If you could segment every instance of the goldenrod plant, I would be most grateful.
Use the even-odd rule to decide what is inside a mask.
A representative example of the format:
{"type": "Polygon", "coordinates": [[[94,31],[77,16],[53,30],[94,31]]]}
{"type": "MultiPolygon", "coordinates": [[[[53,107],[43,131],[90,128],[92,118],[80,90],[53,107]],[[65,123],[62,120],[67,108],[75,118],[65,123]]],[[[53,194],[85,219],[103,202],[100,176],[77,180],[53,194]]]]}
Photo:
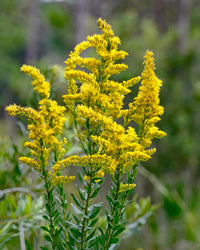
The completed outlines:
{"type": "MultiPolygon", "coordinates": [[[[63,97],[65,107],[50,98],[51,87],[39,70],[31,66],[23,65],[21,70],[32,77],[34,89],[40,96],[38,104],[38,110],[28,107],[22,107],[15,104],[6,108],[10,116],[19,115],[26,116],[28,120],[29,139],[24,145],[30,149],[30,156],[19,157],[22,162],[32,167],[44,181],[46,211],[43,217],[48,225],[40,227],[46,232],[45,237],[52,249],[115,249],[119,244],[119,238],[126,227],[126,207],[129,202],[128,198],[132,193],[135,187],[135,179],[137,172],[137,168],[141,162],[149,160],[156,150],[152,145],[152,139],[164,137],[166,133],[160,130],[156,125],[164,111],[160,105],[159,92],[163,82],[155,76],[153,52],[147,51],[144,59],[144,69],[141,75],[122,82],[114,81],[112,76],[128,69],[127,65],[121,62],[127,55],[126,51],[118,50],[120,39],[114,35],[110,25],[100,18],[97,23],[102,33],[88,36],[86,40],[77,45],[66,61],[65,76],[69,91],[63,97]],[[82,155],[73,155],[66,157],[66,149],[67,139],[62,136],[67,113],[71,115],[83,151],[82,155]],[[79,166],[83,171],[76,171],[80,182],[78,188],[79,198],[75,193],[71,194],[74,203],[71,203],[71,210],[66,200],[65,190],[63,184],[74,180],[75,176],[66,176],[63,172],[68,166],[79,166]],[[109,205],[106,211],[106,222],[103,228],[98,221],[103,202],[96,203],[95,199],[102,187],[107,175],[111,176],[112,184],[109,192],[105,195],[109,205]],[[131,92],[130,88],[141,81],[138,94],[129,105],[128,109],[124,109],[123,102],[125,96],[131,92]],[[94,48],[96,52],[96,57],[82,57],[81,53],[89,48],[94,48]],[[131,127],[130,123],[136,125],[131,127]]],[[[49,250],[48,245],[40,248],[49,250]]]]}

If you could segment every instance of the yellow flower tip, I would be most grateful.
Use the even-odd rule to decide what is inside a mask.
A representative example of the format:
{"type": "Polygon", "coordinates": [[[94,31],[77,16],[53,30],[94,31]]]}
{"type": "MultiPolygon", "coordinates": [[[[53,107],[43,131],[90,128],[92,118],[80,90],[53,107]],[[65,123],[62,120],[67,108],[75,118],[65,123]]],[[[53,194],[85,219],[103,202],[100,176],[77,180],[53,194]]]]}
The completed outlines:
{"type": "Polygon", "coordinates": [[[152,70],[155,69],[154,60],[154,53],[152,51],[148,50],[147,49],[145,56],[144,55],[145,60],[144,63],[146,66],[147,67],[151,68],[152,70]]]}
{"type": "Polygon", "coordinates": [[[34,168],[36,171],[40,172],[41,171],[41,167],[39,163],[35,160],[31,158],[27,157],[20,157],[19,160],[25,164],[30,166],[34,168]]]}
{"type": "Polygon", "coordinates": [[[106,23],[106,20],[102,20],[100,17],[97,21],[97,24],[101,30],[106,29],[111,29],[111,26],[110,25],[106,23]]]}
{"type": "Polygon", "coordinates": [[[18,113],[16,112],[19,112],[20,108],[21,107],[15,104],[7,106],[5,110],[7,111],[10,116],[14,116],[18,113]]]}
{"type": "Polygon", "coordinates": [[[126,184],[120,183],[120,188],[119,192],[126,192],[127,191],[135,188],[136,184],[132,183],[134,184],[126,184]]]}
{"type": "Polygon", "coordinates": [[[113,32],[110,25],[109,24],[108,25],[106,21],[101,19],[100,17],[97,21],[97,24],[100,30],[101,29],[104,33],[104,34],[109,36],[110,37],[114,37],[114,33],[113,32]]]}
{"type": "Polygon", "coordinates": [[[48,98],[50,95],[50,85],[49,83],[45,81],[45,77],[42,75],[38,69],[30,65],[24,65],[19,69],[28,75],[29,75],[35,80],[32,83],[33,86],[35,86],[34,90],[40,94],[42,98],[48,98]]]}
{"type": "Polygon", "coordinates": [[[74,181],[75,177],[76,176],[56,176],[56,175],[51,173],[51,171],[49,172],[50,176],[51,174],[52,182],[55,186],[70,182],[74,181]]]}

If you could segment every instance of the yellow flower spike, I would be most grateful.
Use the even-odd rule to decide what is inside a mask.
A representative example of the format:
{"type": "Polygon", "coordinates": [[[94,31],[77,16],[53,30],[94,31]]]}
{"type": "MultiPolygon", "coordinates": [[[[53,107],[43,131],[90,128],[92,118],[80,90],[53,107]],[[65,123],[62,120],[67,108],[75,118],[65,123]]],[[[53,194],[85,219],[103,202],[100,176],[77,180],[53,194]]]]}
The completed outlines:
{"type": "Polygon", "coordinates": [[[62,184],[74,181],[75,177],[76,176],[69,176],[63,175],[65,176],[61,175],[57,176],[56,175],[51,173],[51,171],[49,172],[51,179],[51,180],[54,186],[62,185],[62,184]]]}
{"type": "Polygon", "coordinates": [[[107,42],[103,37],[102,35],[94,35],[92,36],[88,36],[87,38],[88,42],[92,45],[91,46],[95,48],[97,52],[98,53],[102,51],[106,51],[107,43],[107,42]]]}
{"type": "Polygon", "coordinates": [[[119,38],[120,37],[113,37],[110,41],[111,45],[110,46],[111,51],[113,49],[117,49],[117,47],[120,43],[121,45],[121,42],[119,38]]]}
{"type": "Polygon", "coordinates": [[[126,192],[127,191],[135,188],[136,184],[126,184],[120,183],[120,188],[119,192],[126,192]]]}
{"type": "Polygon", "coordinates": [[[15,104],[11,105],[10,104],[7,108],[6,106],[6,110],[10,116],[14,116],[18,114],[20,112],[21,108],[21,107],[15,104]]]}
{"type": "Polygon", "coordinates": [[[55,134],[60,134],[66,120],[65,115],[64,117],[64,112],[66,109],[65,107],[58,105],[56,101],[48,100],[44,99],[39,102],[40,106],[40,111],[39,113],[45,118],[46,122],[50,128],[54,131],[55,134]]]}
{"type": "Polygon", "coordinates": [[[112,61],[121,60],[125,58],[128,54],[127,52],[123,51],[118,51],[114,49],[115,50],[109,51],[100,51],[98,54],[104,59],[102,60],[108,61],[112,61]]]}
{"type": "Polygon", "coordinates": [[[7,108],[6,106],[6,110],[10,116],[20,115],[24,115],[25,116],[30,120],[33,122],[38,122],[42,123],[44,120],[42,116],[35,110],[31,108],[27,107],[24,108],[24,107],[19,106],[15,104],[11,105],[10,104],[7,108]]]}
{"type": "Polygon", "coordinates": [[[41,166],[39,162],[38,161],[28,157],[20,157],[19,160],[25,164],[30,166],[34,168],[36,171],[41,172],[42,168],[41,170],[41,166]]]}
{"type": "Polygon", "coordinates": [[[96,102],[96,98],[94,98],[98,95],[99,91],[99,88],[95,88],[95,86],[93,84],[85,83],[86,84],[82,84],[80,91],[81,95],[80,97],[83,103],[88,103],[88,101],[92,102],[94,105],[96,102]]]}
{"type": "Polygon", "coordinates": [[[125,95],[131,92],[132,91],[122,85],[121,83],[115,81],[109,80],[107,80],[107,81],[103,83],[102,88],[104,90],[107,92],[117,92],[122,95],[125,95]]]}
{"type": "Polygon", "coordinates": [[[97,22],[97,24],[101,30],[102,30],[105,35],[111,37],[111,38],[114,37],[114,33],[113,32],[110,25],[106,23],[106,21],[101,19],[100,17],[97,22]]]}
{"type": "Polygon", "coordinates": [[[132,78],[126,81],[123,81],[122,83],[124,87],[128,88],[133,86],[139,82],[140,82],[141,78],[142,77],[139,76],[132,78]]]}
{"type": "Polygon", "coordinates": [[[83,82],[91,83],[92,82],[95,80],[92,75],[89,74],[85,72],[78,70],[72,70],[70,71],[65,71],[65,77],[66,79],[69,78],[75,79],[80,81],[83,82]]]}
{"type": "Polygon", "coordinates": [[[124,128],[120,125],[113,121],[111,117],[107,117],[97,112],[96,112],[91,108],[87,108],[86,106],[82,105],[78,105],[77,108],[77,112],[79,115],[80,116],[86,119],[90,119],[93,122],[102,124],[102,127],[112,132],[118,133],[120,134],[124,132],[124,128]]]}
{"type": "Polygon", "coordinates": [[[29,75],[35,80],[32,83],[33,86],[35,86],[34,90],[40,94],[42,98],[48,98],[50,95],[50,84],[47,82],[46,82],[44,77],[37,68],[33,67],[29,65],[24,65],[21,67],[21,71],[22,71],[28,75],[29,75]]]}
{"type": "Polygon", "coordinates": [[[160,88],[162,85],[162,81],[157,78],[154,72],[155,67],[154,65],[153,52],[147,51],[145,57],[145,63],[144,61],[145,66],[144,70],[142,74],[142,81],[141,86],[140,86],[138,95],[134,100],[134,107],[135,109],[133,117],[136,122],[140,124],[142,119],[143,122],[148,116],[148,119],[158,116],[162,115],[163,113],[163,107],[158,105],[160,104],[159,96],[160,88]],[[138,118],[141,117],[141,119],[138,118]]]}
{"type": "Polygon", "coordinates": [[[152,138],[161,138],[167,135],[166,134],[166,133],[160,130],[156,127],[155,126],[150,128],[149,129],[146,135],[146,136],[152,138]]]}
{"type": "Polygon", "coordinates": [[[130,161],[134,162],[145,161],[149,160],[151,158],[147,153],[140,151],[135,151],[133,152],[128,152],[124,154],[126,158],[130,161]]]}
{"type": "Polygon", "coordinates": [[[106,75],[110,75],[110,76],[114,74],[118,74],[122,72],[123,71],[124,71],[129,67],[125,64],[121,63],[122,64],[111,64],[105,69],[103,73],[106,75]]]}
{"type": "Polygon", "coordinates": [[[145,153],[151,156],[152,155],[156,152],[156,148],[153,148],[145,150],[145,153]]]}
{"type": "Polygon", "coordinates": [[[31,142],[26,141],[24,144],[24,146],[29,148],[37,152],[41,150],[40,147],[39,143],[37,141],[31,142]]]}
{"type": "Polygon", "coordinates": [[[91,46],[90,42],[86,41],[81,42],[80,44],[76,45],[75,49],[74,50],[75,54],[79,55],[80,53],[91,46]]]}

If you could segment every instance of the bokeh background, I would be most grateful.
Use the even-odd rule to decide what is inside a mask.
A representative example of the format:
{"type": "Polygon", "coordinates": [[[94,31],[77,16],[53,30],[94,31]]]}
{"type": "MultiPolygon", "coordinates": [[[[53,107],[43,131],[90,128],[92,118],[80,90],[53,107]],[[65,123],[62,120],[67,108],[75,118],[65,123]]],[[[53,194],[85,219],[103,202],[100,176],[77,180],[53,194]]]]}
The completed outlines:
{"type": "Polygon", "coordinates": [[[118,81],[140,75],[143,68],[143,57],[147,49],[153,50],[155,55],[156,71],[157,76],[163,80],[163,87],[161,91],[161,103],[165,108],[165,112],[160,123],[160,128],[169,134],[161,140],[155,141],[157,152],[151,160],[144,164],[138,174],[136,191],[139,197],[145,197],[150,196],[153,204],[159,204],[159,207],[139,233],[122,243],[121,249],[135,249],[140,246],[146,250],[200,250],[200,244],[200,105],[200,0],[194,0],[94,0],[0,0],[0,143],[1,147],[0,160],[1,168],[0,172],[1,180],[0,189],[21,184],[15,178],[10,177],[13,173],[17,175],[22,170],[15,158],[21,150],[14,146],[24,129],[16,119],[10,119],[5,112],[6,105],[14,102],[21,105],[34,105],[34,97],[30,79],[20,72],[20,66],[25,63],[38,67],[45,76],[52,81],[56,91],[55,98],[59,99],[67,87],[63,75],[64,61],[74,46],[88,35],[98,32],[96,22],[99,16],[107,20],[111,25],[115,33],[121,40],[121,48],[130,54],[126,59],[129,69],[118,77],[118,81]],[[14,170],[9,172],[8,168],[14,165],[14,170]]]}

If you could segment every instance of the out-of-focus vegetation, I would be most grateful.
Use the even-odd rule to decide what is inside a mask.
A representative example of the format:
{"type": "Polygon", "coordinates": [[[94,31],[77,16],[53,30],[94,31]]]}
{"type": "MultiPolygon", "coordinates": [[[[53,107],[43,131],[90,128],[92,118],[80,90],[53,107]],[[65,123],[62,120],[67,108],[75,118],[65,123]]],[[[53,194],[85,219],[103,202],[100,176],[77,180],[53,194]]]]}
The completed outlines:
{"type": "MultiPolygon", "coordinates": [[[[199,111],[200,101],[200,31],[199,27],[200,19],[200,4],[198,0],[173,0],[169,1],[163,0],[152,1],[148,0],[133,1],[129,0],[114,1],[86,0],[47,1],[15,0],[1,0],[0,5],[0,98],[1,112],[0,116],[1,166],[1,189],[16,187],[25,187],[29,190],[34,189],[29,181],[33,178],[28,171],[15,160],[20,153],[21,145],[11,146],[16,140],[18,130],[7,116],[4,109],[7,104],[14,102],[25,105],[35,105],[34,98],[31,87],[24,75],[19,69],[23,63],[32,64],[40,67],[45,75],[50,78],[55,77],[54,85],[57,100],[67,87],[63,75],[64,60],[74,44],[82,40],[87,33],[91,34],[95,31],[96,25],[95,20],[100,16],[107,19],[112,26],[116,34],[122,39],[123,47],[130,55],[127,59],[128,66],[132,71],[132,75],[138,75],[142,68],[142,58],[147,48],[154,51],[158,69],[156,73],[164,82],[161,94],[161,102],[165,109],[165,114],[161,123],[161,128],[169,134],[162,141],[156,142],[159,153],[149,162],[141,168],[136,190],[143,196],[150,196],[154,204],[160,205],[155,214],[135,237],[128,238],[120,248],[133,249],[140,247],[150,250],[163,249],[185,250],[190,249],[198,250],[200,245],[200,218],[199,214],[200,202],[200,195],[198,191],[200,183],[200,115],[199,111]],[[9,136],[13,143],[3,143],[9,136]]],[[[35,204],[31,206],[33,197],[18,193],[14,197],[10,196],[5,201],[5,197],[0,197],[0,208],[9,206],[9,210],[16,216],[11,223],[13,233],[19,233],[19,217],[27,220],[33,211],[40,212],[35,204]],[[19,211],[20,204],[28,204],[29,211],[25,210],[26,205],[19,211]]],[[[121,79],[127,79],[132,77],[126,73],[121,74],[121,79]]],[[[2,231],[9,230],[0,226],[2,231]]],[[[6,216],[0,211],[0,217],[6,216]]]]}

